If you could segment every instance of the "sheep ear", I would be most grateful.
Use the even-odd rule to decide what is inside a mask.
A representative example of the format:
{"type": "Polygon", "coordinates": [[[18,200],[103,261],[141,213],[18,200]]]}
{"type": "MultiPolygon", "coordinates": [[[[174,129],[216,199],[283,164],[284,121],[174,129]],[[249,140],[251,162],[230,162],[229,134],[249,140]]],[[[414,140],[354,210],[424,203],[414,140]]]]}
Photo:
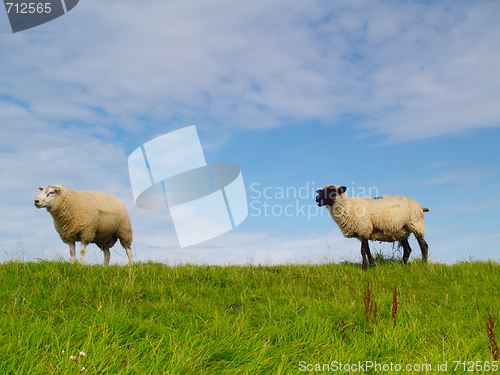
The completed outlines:
{"type": "Polygon", "coordinates": [[[39,190],[42,191],[45,189],[43,187],[39,187],[39,190]]]}
{"type": "Polygon", "coordinates": [[[340,195],[344,193],[345,193],[345,192],[347,188],[344,186],[342,186],[338,188],[338,194],[340,195]]]}

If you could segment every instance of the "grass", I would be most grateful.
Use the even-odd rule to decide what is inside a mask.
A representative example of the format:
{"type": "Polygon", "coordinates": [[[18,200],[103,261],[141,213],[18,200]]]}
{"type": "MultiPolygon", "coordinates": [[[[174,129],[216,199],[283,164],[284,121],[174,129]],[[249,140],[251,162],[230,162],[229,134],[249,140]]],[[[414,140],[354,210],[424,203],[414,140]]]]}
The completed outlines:
{"type": "MultiPolygon", "coordinates": [[[[492,373],[491,369],[478,371],[477,362],[492,364],[491,332],[498,334],[500,264],[492,262],[464,262],[453,265],[410,263],[405,266],[378,255],[378,266],[363,273],[359,264],[348,263],[317,265],[251,266],[206,266],[184,265],[172,267],[156,263],[143,263],[132,266],[83,266],[60,261],[21,262],[11,261],[0,264],[0,374],[296,374],[334,371],[334,366],[372,362],[381,365],[396,364],[422,366],[419,373],[436,373],[438,365],[456,373],[468,373],[473,360],[476,373],[492,373]],[[77,357],[80,350],[86,353],[76,363],[69,356],[77,357]]],[[[355,373],[374,373],[374,369],[363,367],[355,373]]]]}

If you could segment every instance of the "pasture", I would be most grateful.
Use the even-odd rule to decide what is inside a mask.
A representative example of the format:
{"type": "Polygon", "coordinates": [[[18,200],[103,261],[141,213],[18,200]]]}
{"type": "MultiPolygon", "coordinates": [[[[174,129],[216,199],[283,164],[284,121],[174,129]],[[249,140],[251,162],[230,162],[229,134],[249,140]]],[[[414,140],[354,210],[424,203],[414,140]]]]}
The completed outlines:
{"type": "Polygon", "coordinates": [[[499,294],[500,264],[490,261],[471,261],[448,265],[412,261],[405,266],[377,254],[377,267],[362,273],[360,264],[348,263],[315,265],[205,266],[187,264],[173,267],[157,263],[139,263],[132,266],[83,266],[62,261],[10,261],[0,264],[0,374],[285,374],[320,373],[400,373],[395,366],[411,366],[412,373],[433,373],[446,371],[456,373],[483,373],[494,373],[497,358],[492,342],[492,334],[500,335],[500,298],[499,294]],[[487,325],[490,314],[495,325],[488,335],[487,325]]]}

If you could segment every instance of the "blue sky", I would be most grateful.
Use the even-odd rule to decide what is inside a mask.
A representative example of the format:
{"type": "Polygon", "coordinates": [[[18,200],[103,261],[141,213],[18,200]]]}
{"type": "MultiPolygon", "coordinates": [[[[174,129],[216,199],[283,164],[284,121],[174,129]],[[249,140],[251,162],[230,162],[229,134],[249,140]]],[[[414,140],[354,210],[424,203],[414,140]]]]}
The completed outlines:
{"type": "MultiPolygon", "coordinates": [[[[487,1],[464,2],[362,1],[312,1],[293,4],[287,1],[217,2],[106,1],[98,3],[82,0],[71,12],[49,23],[12,35],[6,13],[0,10],[0,193],[0,232],[2,259],[69,258],[69,251],[56,234],[50,215],[32,204],[40,186],[59,183],[75,190],[102,190],[118,196],[127,206],[134,230],[134,258],[145,261],[192,262],[214,264],[311,262],[360,260],[358,240],[344,238],[325,210],[318,210],[311,190],[330,184],[345,185],[357,194],[372,188],[382,194],[408,195],[431,209],[426,215],[426,237],[431,261],[446,262],[475,258],[499,260],[500,242],[500,154],[498,147],[500,136],[500,44],[499,3],[487,1]],[[154,137],[191,125],[196,125],[207,162],[234,163],[241,168],[249,203],[249,217],[234,230],[202,244],[181,249],[169,213],[139,210],[134,204],[127,167],[128,154],[154,137]],[[301,191],[310,191],[300,197],[280,197],[279,191],[301,191]]],[[[112,250],[111,263],[126,264],[125,252],[118,245],[112,250]]],[[[102,263],[101,251],[91,244],[86,257],[92,263],[102,263]]],[[[372,243],[372,248],[392,253],[391,244],[372,243]]],[[[421,256],[416,242],[412,237],[413,258],[421,256]]]]}

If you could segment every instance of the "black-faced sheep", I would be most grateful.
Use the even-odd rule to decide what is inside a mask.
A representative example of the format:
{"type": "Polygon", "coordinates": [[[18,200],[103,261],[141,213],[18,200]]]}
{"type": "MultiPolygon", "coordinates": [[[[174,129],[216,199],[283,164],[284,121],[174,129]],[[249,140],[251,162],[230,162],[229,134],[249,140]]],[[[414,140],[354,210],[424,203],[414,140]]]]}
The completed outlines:
{"type": "Polygon", "coordinates": [[[131,245],[133,237],[129,216],[123,203],[115,196],[100,191],[73,191],[61,185],[57,185],[44,188],[40,187],[41,192],[34,202],[37,208],[45,207],[51,215],[54,221],[55,228],[63,242],[69,245],[71,261],[75,261],[75,242],[80,241],[81,262],[83,265],[86,246],[90,243],[94,243],[104,252],[104,266],[109,265],[110,249],[119,238],[121,244],[125,249],[129,260],[129,264],[133,264],[131,245]]]}
{"type": "Polygon", "coordinates": [[[408,241],[410,234],[414,234],[420,246],[423,261],[427,263],[428,245],[424,239],[425,232],[424,223],[424,212],[430,211],[423,207],[416,201],[408,197],[388,195],[376,198],[362,197],[349,197],[346,193],[346,186],[327,185],[322,189],[317,191],[316,201],[320,207],[325,205],[346,238],[358,238],[361,242],[361,252],[363,260],[362,269],[367,270],[367,256],[371,267],[374,263],[368,244],[368,240],[391,242],[399,241],[403,248],[403,262],[406,263],[410,255],[411,251],[408,241]]]}

